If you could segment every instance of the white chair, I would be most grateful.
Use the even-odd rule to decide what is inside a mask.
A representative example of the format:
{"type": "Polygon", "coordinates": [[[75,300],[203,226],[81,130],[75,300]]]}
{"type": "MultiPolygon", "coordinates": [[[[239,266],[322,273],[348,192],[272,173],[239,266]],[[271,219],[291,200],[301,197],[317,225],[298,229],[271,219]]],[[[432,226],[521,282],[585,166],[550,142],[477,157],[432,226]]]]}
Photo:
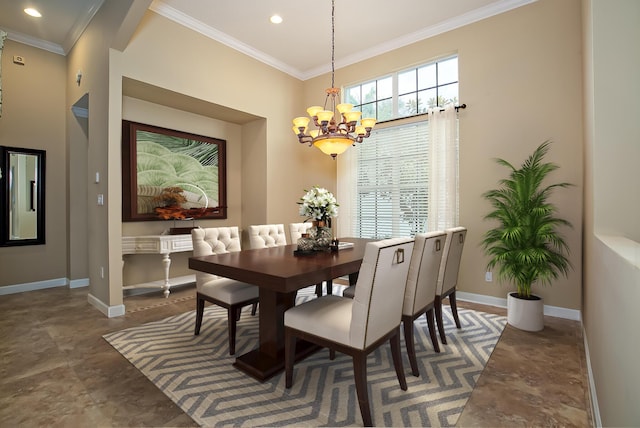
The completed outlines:
{"type": "Polygon", "coordinates": [[[283,224],[265,224],[263,225],[253,225],[249,226],[249,240],[251,249],[266,248],[287,245],[285,230],[283,224]]]}
{"type": "Polygon", "coordinates": [[[289,223],[289,227],[291,242],[292,244],[296,244],[298,240],[302,237],[302,234],[307,233],[313,225],[311,222],[304,222],[300,223],[289,223]]]}
{"type": "Polygon", "coordinates": [[[449,297],[449,302],[454,320],[457,328],[461,328],[460,322],[458,316],[456,300],[456,288],[462,252],[467,230],[465,227],[455,227],[446,230],[446,240],[438,277],[438,287],[436,292],[435,307],[435,315],[441,340],[443,344],[447,344],[444,329],[442,314],[442,302],[444,298],[449,297]]]}
{"type": "Polygon", "coordinates": [[[419,377],[419,371],[416,356],[414,341],[414,321],[423,314],[425,314],[433,347],[436,352],[440,352],[434,321],[434,307],[438,276],[446,235],[443,231],[423,233],[416,234],[414,247],[409,268],[403,306],[402,317],[404,334],[407,351],[413,375],[419,377]]]}
{"type": "MultiPolygon", "coordinates": [[[[259,290],[256,286],[242,282],[202,272],[196,270],[196,314],[195,335],[199,335],[202,323],[205,301],[227,308],[228,318],[229,352],[231,356],[235,353],[236,322],[240,317],[242,307],[252,304],[252,315],[254,315],[259,298],[259,290]]],[[[237,227],[219,227],[217,228],[196,228],[191,231],[194,256],[203,256],[226,253],[241,250],[240,237],[237,227]]]]}
{"type": "MultiPolygon", "coordinates": [[[[313,228],[313,223],[309,222],[304,222],[300,223],[290,223],[289,226],[290,235],[292,244],[296,244],[298,240],[302,237],[302,234],[307,233],[312,226],[313,228]]],[[[316,284],[316,289],[315,291],[317,296],[320,297],[323,295],[323,283],[316,284]]],[[[326,283],[327,294],[332,294],[333,291],[332,286],[332,279],[330,279],[325,281],[326,283]]]]}
{"type": "Polygon", "coordinates": [[[286,388],[292,387],[296,340],[299,338],[351,356],[353,360],[355,382],[358,400],[363,421],[366,426],[372,426],[372,420],[368,394],[368,386],[366,368],[367,355],[389,339],[395,369],[402,391],[407,389],[400,350],[400,324],[402,315],[403,297],[414,243],[412,238],[397,238],[368,243],[360,270],[354,299],[331,295],[320,297],[289,309],[284,313],[285,337],[285,358],[286,388]]]}

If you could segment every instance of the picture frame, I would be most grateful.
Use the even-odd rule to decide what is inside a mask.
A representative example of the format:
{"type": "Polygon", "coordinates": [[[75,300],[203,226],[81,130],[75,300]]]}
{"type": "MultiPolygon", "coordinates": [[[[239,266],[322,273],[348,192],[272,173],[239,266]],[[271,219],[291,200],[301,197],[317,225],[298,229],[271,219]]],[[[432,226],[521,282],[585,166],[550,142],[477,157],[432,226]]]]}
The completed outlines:
{"type": "Polygon", "coordinates": [[[227,219],[226,182],[226,140],[184,132],[131,121],[122,120],[122,218],[123,222],[140,221],[157,221],[171,219],[227,219]],[[181,193],[180,201],[173,205],[163,197],[177,191],[181,193]]]}

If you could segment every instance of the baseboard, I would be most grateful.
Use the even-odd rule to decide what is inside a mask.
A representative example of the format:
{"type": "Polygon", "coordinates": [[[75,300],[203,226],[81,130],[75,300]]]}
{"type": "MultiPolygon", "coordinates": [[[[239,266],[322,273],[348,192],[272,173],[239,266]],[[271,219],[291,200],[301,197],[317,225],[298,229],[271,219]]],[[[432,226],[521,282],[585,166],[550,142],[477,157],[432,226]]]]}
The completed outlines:
{"type": "Polygon", "coordinates": [[[590,396],[591,400],[591,404],[593,420],[593,427],[602,427],[601,414],[600,416],[595,383],[590,360],[590,356],[586,332],[584,328],[584,324],[582,324],[582,330],[584,343],[586,363],[588,373],[589,389],[590,396]]]}
{"type": "MultiPolygon", "coordinates": [[[[501,298],[459,291],[456,291],[456,297],[458,300],[498,307],[505,308],[507,307],[507,302],[506,298],[501,298]]],[[[546,315],[570,320],[581,321],[581,311],[579,310],[571,309],[548,305],[544,305],[544,315],[546,315]]]]}
{"type": "Polygon", "coordinates": [[[69,283],[69,288],[73,289],[74,288],[88,287],[90,285],[90,281],[89,278],[81,278],[83,279],[70,280],[69,283]]]}
{"type": "Polygon", "coordinates": [[[99,299],[94,296],[90,293],[88,293],[88,302],[102,313],[109,318],[125,315],[125,307],[123,304],[114,306],[109,306],[104,303],[99,299]]]}
{"type": "Polygon", "coordinates": [[[67,278],[56,278],[58,279],[53,279],[42,281],[12,285],[4,286],[0,287],[0,295],[4,295],[13,294],[44,289],[65,286],[69,283],[67,278]]]}

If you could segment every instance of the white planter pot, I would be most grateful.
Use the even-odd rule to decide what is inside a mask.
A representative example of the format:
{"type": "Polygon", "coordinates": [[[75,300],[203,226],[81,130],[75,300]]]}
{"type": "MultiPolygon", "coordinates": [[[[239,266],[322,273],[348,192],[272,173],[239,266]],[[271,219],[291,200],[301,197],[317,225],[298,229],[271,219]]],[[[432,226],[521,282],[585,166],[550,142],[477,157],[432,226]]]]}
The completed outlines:
{"type": "Polygon", "coordinates": [[[507,322],[514,327],[526,331],[540,331],[544,329],[544,322],[543,299],[537,296],[538,300],[530,300],[522,299],[512,296],[513,292],[507,295],[507,322]]]}

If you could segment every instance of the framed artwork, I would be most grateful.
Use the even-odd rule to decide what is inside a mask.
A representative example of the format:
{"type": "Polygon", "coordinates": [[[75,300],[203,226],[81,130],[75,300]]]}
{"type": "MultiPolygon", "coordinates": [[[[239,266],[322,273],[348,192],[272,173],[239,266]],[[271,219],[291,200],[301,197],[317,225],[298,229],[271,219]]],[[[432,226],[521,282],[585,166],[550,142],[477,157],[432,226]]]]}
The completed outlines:
{"type": "Polygon", "coordinates": [[[123,120],[122,127],[123,221],[150,221],[154,220],[203,218],[210,219],[227,219],[226,188],[226,141],[219,139],[123,120]]]}

